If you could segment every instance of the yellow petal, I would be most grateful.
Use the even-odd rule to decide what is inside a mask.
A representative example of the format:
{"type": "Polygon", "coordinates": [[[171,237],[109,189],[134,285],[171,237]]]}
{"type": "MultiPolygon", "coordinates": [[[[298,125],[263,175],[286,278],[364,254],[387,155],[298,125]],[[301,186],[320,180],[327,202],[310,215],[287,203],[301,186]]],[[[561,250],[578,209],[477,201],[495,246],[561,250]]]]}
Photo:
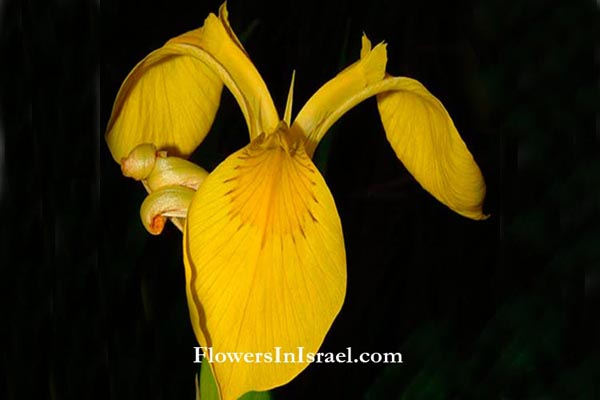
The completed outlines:
{"type": "Polygon", "coordinates": [[[292,74],[292,76],[289,90],[284,113],[283,121],[289,126],[291,125],[291,121],[292,115],[294,86],[295,78],[295,69],[292,74]]]}
{"type": "Polygon", "coordinates": [[[306,149],[311,156],[316,147],[329,128],[344,114],[350,109],[373,94],[363,95],[365,91],[384,78],[387,59],[386,46],[383,42],[371,50],[371,42],[363,34],[361,55],[361,59],[345,69],[324,85],[312,96],[299,113],[292,126],[293,130],[307,137],[306,149]]]}
{"type": "Polygon", "coordinates": [[[377,96],[379,112],[389,141],[398,157],[419,183],[438,200],[459,214],[476,220],[487,218],[482,212],[482,206],[486,190],[485,184],[480,170],[455,127],[453,122],[441,102],[436,98],[418,81],[407,78],[387,78],[385,84],[387,91],[377,96]]]}
{"type": "Polygon", "coordinates": [[[317,351],[343,303],[346,283],[345,254],[341,225],[333,199],[322,177],[300,144],[291,137],[287,127],[283,124],[274,134],[260,136],[248,146],[230,156],[208,176],[195,195],[189,210],[184,243],[188,300],[195,333],[202,346],[212,347],[214,352],[270,353],[274,362],[239,362],[213,363],[212,368],[223,399],[232,400],[251,390],[262,391],[288,383],[307,366],[307,358],[294,363],[275,363],[275,354],[279,346],[282,358],[285,352],[298,353],[298,347],[302,347],[304,354],[317,351]]]}
{"type": "Polygon", "coordinates": [[[114,159],[118,162],[140,143],[152,143],[160,150],[166,149],[172,155],[186,157],[201,143],[211,126],[218,107],[223,83],[227,86],[238,102],[246,120],[251,138],[258,136],[261,132],[275,129],[279,119],[266,85],[245,52],[229,25],[226,7],[222,4],[219,17],[211,14],[206,18],[204,26],[172,39],[161,48],[151,53],[135,67],[125,80],[117,96],[108,126],[106,139],[114,159]]]}
{"type": "Polygon", "coordinates": [[[224,2],[219,11],[219,18],[212,13],[206,18],[201,35],[185,36],[174,39],[168,44],[174,48],[200,60],[210,66],[219,76],[235,97],[245,117],[249,130],[251,139],[257,137],[260,133],[273,131],[280,120],[266,85],[229,25],[226,6],[224,2]]]}
{"type": "Polygon", "coordinates": [[[361,59],[328,82],[307,102],[292,126],[292,130],[307,137],[307,151],[311,154],[328,129],[343,115],[353,107],[368,98],[377,95],[379,110],[388,139],[399,158],[422,186],[441,202],[463,216],[474,219],[487,218],[482,212],[482,205],[485,194],[485,184],[480,171],[442,104],[418,82],[411,79],[386,76],[384,71],[386,58],[385,47],[381,44],[371,50],[371,42],[363,35],[362,42],[361,59]]]}
{"type": "Polygon", "coordinates": [[[366,35],[364,32],[361,38],[361,44],[360,59],[366,58],[369,54],[371,52],[372,46],[371,42],[366,35]]]}
{"type": "MultiPolygon", "coordinates": [[[[166,149],[171,154],[185,157],[192,153],[204,138],[211,126],[219,104],[222,87],[222,82],[205,64],[174,49],[164,47],[151,53],[132,70],[123,83],[116,98],[107,130],[106,139],[113,158],[119,163],[125,157],[137,146],[144,143],[150,143],[162,150],[166,149]]],[[[201,36],[201,30],[187,32],[184,36],[201,36]]]]}

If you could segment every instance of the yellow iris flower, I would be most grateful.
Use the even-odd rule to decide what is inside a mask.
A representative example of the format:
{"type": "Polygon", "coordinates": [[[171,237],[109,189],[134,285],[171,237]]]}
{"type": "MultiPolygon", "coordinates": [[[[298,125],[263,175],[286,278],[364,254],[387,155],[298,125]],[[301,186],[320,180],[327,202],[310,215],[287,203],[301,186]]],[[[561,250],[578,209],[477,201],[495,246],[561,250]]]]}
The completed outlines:
{"type": "MultiPolygon", "coordinates": [[[[141,211],[147,228],[157,234],[168,216],[182,229],[187,296],[192,324],[199,343],[218,352],[268,353],[279,347],[282,352],[317,352],[342,305],[346,288],[346,259],[341,224],[331,192],[310,158],[326,132],[347,110],[374,95],[386,135],[397,156],[423,188],[452,210],[473,220],[483,219],[482,206],[486,186],[479,169],[440,101],[416,80],[392,76],[386,73],[386,44],[373,47],[363,34],[360,58],[315,92],[292,123],[291,112],[293,80],[283,118],[279,117],[267,88],[229,24],[226,4],[221,5],[218,16],[210,14],[202,27],[174,38],[142,60],[126,78],[116,98],[106,136],[110,151],[126,175],[143,181],[150,194],[141,211]],[[210,175],[186,160],[208,133],[218,108],[223,84],[233,93],[245,118],[251,143],[227,158],[210,175]]],[[[307,366],[307,362],[295,363],[212,363],[211,368],[222,399],[236,399],[250,390],[264,391],[288,383],[307,366]]]]}

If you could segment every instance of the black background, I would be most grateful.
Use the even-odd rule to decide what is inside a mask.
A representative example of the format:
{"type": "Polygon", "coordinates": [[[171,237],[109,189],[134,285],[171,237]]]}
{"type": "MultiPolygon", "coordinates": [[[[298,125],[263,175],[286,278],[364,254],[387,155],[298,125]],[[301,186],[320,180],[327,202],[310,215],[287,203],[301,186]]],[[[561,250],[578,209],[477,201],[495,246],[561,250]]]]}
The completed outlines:
{"type": "MultiPolygon", "coordinates": [[[[314,158],[335,197],[344,229],[348,263],[348,289],[345,305],[325,340],[322,351],[402,351],[404,364],[312,365],[288,385],[274,391],[276,399],[599,399],[598,320],[600,245],[600,170],[598,120],[598,10],[594,1],[508,1],[492,0],[445,2],[391,1],[230,1],[230,21],[268,85],[277,106],[284,106],[292,70],[296,68],[295,113],[317,88],[358,57],[363,30],[374,43],[388,42],[388,72],[420,79],[446,106],[486,177],[488,188],[485,210],[492,218],[477,223],[453,214],[427,194],[399,163],[386,142],[373,99],[359,105],[334,126],[314,158]]],[[[148,236],[137,215],[144,193],[142,186],[122,177],[104,142],[103,134],[118,87],[134,64],[172,37],[202,24],[208,12],[217,12],[219,1],[20,0],[0,3],[1,126],[0,145],[2,343],[0,397],[7,399],[193,399],[194,340],[185,302],[180,233],[171,226],[161,237],[148,236]]],[[[245,124],[233,97],[226,93],[212,132],[193,158],[209,170],[248,141],[245,124]]]]}

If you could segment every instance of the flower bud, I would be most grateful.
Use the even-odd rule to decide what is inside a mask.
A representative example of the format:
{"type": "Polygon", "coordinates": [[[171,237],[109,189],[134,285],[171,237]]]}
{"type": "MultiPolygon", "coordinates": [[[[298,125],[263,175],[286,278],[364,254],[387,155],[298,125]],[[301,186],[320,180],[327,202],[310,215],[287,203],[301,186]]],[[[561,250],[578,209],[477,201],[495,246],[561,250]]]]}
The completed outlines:
{"type": "MultiPolygon", "coordinates": [[[[177,220],[186,218],[189,206],[196,191],[182,186],[168,186],[153,192],[148,195],[142,204],[140,211],[142,222],[147,231],[153,235],[157,235],[161,233],[168,218],[177,220]]],[[[180,229],[182,230],[183,224],[175,224],[180,229]]]]}
{"type": "Polygon", "coordinates": [[[156,147],[152,144],[145,143],[137,146],[131,151],[129,155],[121,160],[121,169],[124,176],[132,178],[139,181],[147,178],[153,170],[156,162],[157,154],[156,147]]]}
{"type": "Polygon", "coordinates": [[[159,157],[156,158],[153,171],[145,178],[147,187],[151,192],[167,186],[178,185],[187,187],[196,190],[209,173],[205,170],[192,162],[176,157],[159,157]]]}

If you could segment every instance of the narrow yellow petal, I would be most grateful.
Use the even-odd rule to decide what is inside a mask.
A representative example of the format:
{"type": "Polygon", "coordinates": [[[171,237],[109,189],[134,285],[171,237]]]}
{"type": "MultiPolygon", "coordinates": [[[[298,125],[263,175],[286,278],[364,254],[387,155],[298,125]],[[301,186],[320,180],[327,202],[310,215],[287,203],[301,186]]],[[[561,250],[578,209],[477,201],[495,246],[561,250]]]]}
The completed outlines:
{"type": "Polygon", "coordinates": [[[387,90],[377,96],[379,112],[389,141],[398,157],[419,183],[438,200],[459,214],[475,220],[487,218],[481,211],[486,189],[485,183],[480,170],[459,134],[452,120],[440,101],[436,98],[418,81],[407,78],[387,78],[387,90]]]}
{"type": "Polygon", "coordinates": [[[359,95],[367,89],[384,78],[387,59],[386,46],[383,42],[370,51],[370,41],[363,35],[363,48],[361,52],[362,58],[345,69],[324,85],[312,96],[299,113],[292,126],[293,130],[307,137],[306,149],[311,156],[316,147],[329,128],[347,111],[365,99],[359,95]]]}
{"type": "Polygon", "coordinates": [[[293,98],[294,89],[295,73],[295,69],[292,74],[292,76],[289,90],[285,108],[283,121],[289,126],[291,125],[292,112],[293,98]]]}
{"type": "Polygon", "coordinates": [[[301,372],[308,364],[306,357],[301,361],[296,354],[295,363],[276,362],[276,353],[298,353],[298,347],[302,347],[304,354],[317,351],[343,303],[346,283],[345,254],[341,225],[333,199],[323,179],[302,146],[291,135],[283,123],[274,134],[260,136],[249,145],[228,158],[210,174],[196,193],[189,211],[184,244],[188,300],[195,333],[202,346],[212,347],[213,352],[263,353],[272,360],[213,363],[212,368],[223,399],[232,400],[251,390],[262,391],[285,384],[301,372]]]}
{"type": "Polygon", "coordinates": [[[266,85],[229,25],[225,2],[220,8],[219,17],[211,14],[206,18],[201,35],[182,36],[174,39],[169,44],[174,48],[200,60],[210,66],[219,76],[235,97],[245,117],[249,130],[251,139],[256,138],[260,133],[273,131],[280,120],[266,85]]]}
{"type": "Polygon", "coordinates": [[[229,15],[227,7],[227,2],[225,1],[219,8],[219,19],[223,25],[228,34],[230,38],[239,48],[241,50],[248,56],[246,51],[235,33],[232,28],[229,22],[229,15]]]}
{"type": "MultiPolygon", "coordinates": [[[[106,139],[113,158],[119,163],[137,146],[144,143],[154,144],[158,149],[167,150],[170,155],[189,156],[205,137],[211,126],[219,104],[222,87],[222,81],[205,64],[174,49],[161,48],[151,53],[132,70],[123,83],[116,97],[106,135],[106,139]]],[[[185,36],[201,36],[201,30],[185,33],[185,36]]]]}
{"type": "Polygon", "coordinates": [[[363,33],[362,37],[361,38],[361,45],[360,58],[362,59],[368,56],[371,51],[372,47],[371,43],[367,36],[363,33]]]}

